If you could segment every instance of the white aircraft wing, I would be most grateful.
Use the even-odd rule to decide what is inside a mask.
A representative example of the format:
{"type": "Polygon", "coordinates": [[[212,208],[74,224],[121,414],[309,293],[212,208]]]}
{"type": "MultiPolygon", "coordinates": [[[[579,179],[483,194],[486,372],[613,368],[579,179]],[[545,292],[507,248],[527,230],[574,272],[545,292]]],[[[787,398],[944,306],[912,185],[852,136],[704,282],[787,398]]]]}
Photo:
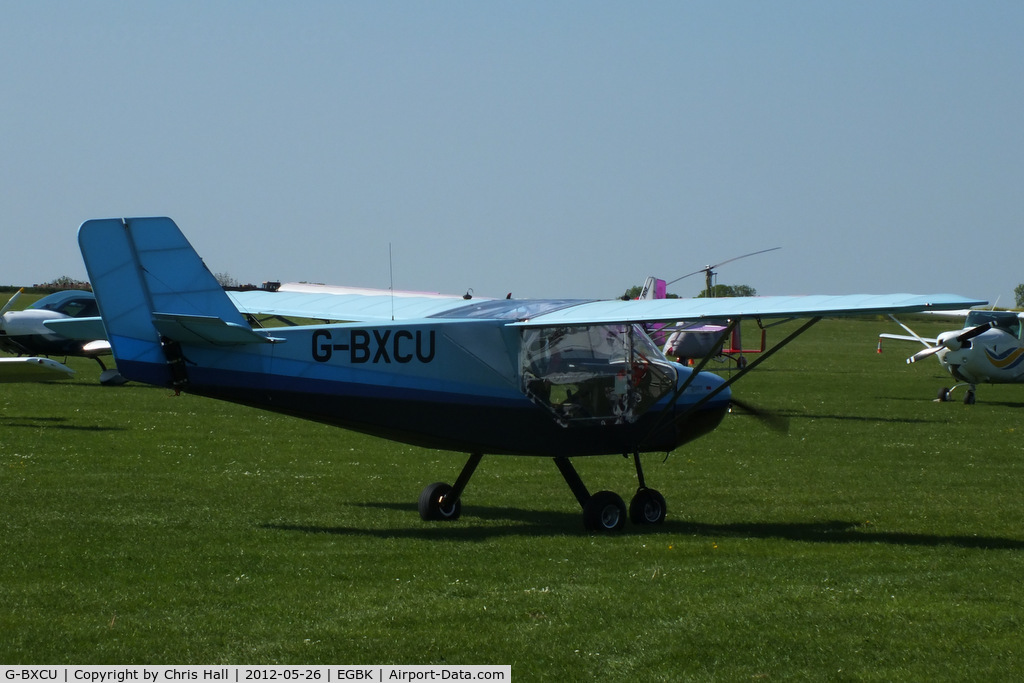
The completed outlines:
{"type": "Polygon", "coordinates": [[[48,358],[34,357],[15,357],[11,358],[0,358],[0,382],[27,382],[66,378],[74,374],[74,370],[58,362],[48,358]]]}

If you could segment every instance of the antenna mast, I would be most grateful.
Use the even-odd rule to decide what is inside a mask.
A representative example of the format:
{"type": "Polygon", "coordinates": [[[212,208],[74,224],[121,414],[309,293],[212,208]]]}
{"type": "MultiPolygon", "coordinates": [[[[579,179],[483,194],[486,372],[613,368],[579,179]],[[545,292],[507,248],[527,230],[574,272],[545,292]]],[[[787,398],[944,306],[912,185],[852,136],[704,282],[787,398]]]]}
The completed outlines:
{"type": "Polygon", "coordinates": [[[394,321],[394,296],[393,273],[392,244],[393,243],[389,242],[389,289],[391,296],[391,320],[394,321]]]}

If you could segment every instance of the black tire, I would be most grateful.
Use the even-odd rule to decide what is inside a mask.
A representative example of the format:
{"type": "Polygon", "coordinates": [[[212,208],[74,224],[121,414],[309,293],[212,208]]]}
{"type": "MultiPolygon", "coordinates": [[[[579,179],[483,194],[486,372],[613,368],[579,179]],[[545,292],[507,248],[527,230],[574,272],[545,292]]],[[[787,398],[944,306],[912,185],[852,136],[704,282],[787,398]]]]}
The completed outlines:
{"type": "Polygon", "coordinates": [[[612,533],[620,531],[625,526],[626,514],[626,507],[621,497],[610,491],[600,491],[592,496],[583,509],[584,523],[586,530],[602,533],[612,533]]]}
{"type": "Polygon", "coordinates": [[[661,493],[653,489],[643,488],[638,490],[636,494],[631,501],[629,509],[629,516],[631,523],[639,525],[654,525],[664,523],[667,511],[666,502],[661,493]]]}
{"type": "Polygon", "coordinates": [[[965,405],[974,405],[976,401],[976,396],[974,391],[968,390],[966,393],[963,401],[965,405]]]}
{"type": "Polygon", "coordinates": [[[938,402],[946,402],[950,400],[950,392],[949,388],[944,387],[939,390],[937,398],[938,402]]]}
{"type": "Polygon", "coordinates": [[[420,496],[418,506],[421,519],[425,521],[455,521],[461,516],[461,500],[456,500],[445,507],[441,505],[442,500],[454,487],[443,482],[436,482],[425,487],[420,496]]]}

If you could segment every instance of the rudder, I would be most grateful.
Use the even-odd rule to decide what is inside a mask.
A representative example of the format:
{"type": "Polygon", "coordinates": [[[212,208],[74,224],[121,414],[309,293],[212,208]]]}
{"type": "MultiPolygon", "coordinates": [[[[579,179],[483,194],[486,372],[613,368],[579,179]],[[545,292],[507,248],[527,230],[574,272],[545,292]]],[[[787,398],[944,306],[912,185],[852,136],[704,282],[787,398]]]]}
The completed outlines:
{"type": "Polygon", "coordinates": [[[121,218],[89,220],[82,224],[78,233],[79,244],[118,368],[126,378],[158,384],[173,384],[160,334],[154,324],[154,314],[204,316],[219,318],[227,323],[249,327],[241,315],[175,223],[169,217],[121,218]]]}

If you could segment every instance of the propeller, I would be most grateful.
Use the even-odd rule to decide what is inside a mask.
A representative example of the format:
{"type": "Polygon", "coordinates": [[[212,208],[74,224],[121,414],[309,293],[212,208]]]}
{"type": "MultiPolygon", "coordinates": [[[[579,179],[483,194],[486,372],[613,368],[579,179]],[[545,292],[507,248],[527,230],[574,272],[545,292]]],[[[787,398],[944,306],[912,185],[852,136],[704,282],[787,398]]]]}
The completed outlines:
{"type": "Polygon", "coordinates": [[[761,409],[746,401],[736,398],[734,394],[730,399],[732,407],[739,408],[744,412],[754,417],[759,420],[770,429],[781,434],[787,434],[789,430],[789,419],[781,415],[761,409]]]}
{"type": "Polygon", "coordinates": [[[945,333],[939,336],[936,345],[926,348],[907,359],[908,364],[913,363],[933,355],[944,349],[948,349],[954,351],[963,348],[964,343],[990,329],[992,325],[991,321],[959,333],[945,333]]]}
{"type": "Polygon", "coordinates": [[[23,291],[23,287],[16,292],[14,294],[2,308],[0,308],[0,316],[4,315],[11,309],[17,300],[21,295],[23,291]]]}

